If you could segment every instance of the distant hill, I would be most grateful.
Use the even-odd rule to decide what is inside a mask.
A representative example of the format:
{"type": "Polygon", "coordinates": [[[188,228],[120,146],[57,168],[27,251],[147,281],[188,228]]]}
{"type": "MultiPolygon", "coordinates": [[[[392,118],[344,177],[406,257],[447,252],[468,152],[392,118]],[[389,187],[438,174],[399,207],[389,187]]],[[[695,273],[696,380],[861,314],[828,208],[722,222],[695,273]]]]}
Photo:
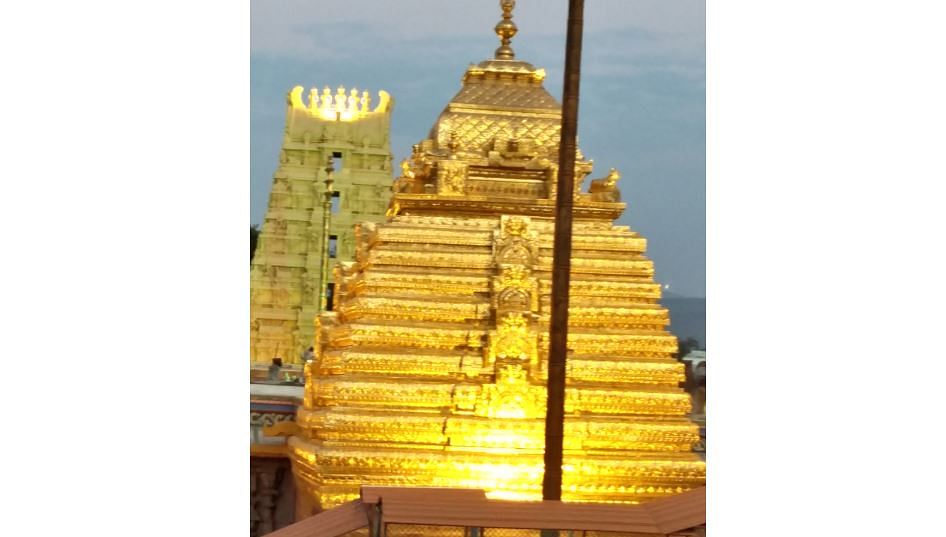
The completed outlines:
{"type": "Polygon", "coordinates": [[[706,343],[706,327],[705,298],[682,297],[666,292],[660,303],[669,309],[671,322],[669,330],[680,339],[695,338],[705,347],[706,343]]]}

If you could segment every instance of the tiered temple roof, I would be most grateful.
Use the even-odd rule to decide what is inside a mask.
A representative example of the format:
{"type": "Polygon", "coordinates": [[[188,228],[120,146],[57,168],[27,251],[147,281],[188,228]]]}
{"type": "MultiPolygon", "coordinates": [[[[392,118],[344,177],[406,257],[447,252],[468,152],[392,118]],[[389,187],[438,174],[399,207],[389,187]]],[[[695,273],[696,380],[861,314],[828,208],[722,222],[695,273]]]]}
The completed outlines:
{"type": "MultiPolygon", "coordinates": [[[[298,491],[325,509],[357,498],[360,485],[482,488],[493,499],[539,499],[541,495],[555,189],[561,109],[543,87],[544,71],[513,58],[506,24],[496,26],[503,41],[496,58],[468,67],[461,89],[402,166],[386,223],[361,223],[356,230],[356,259],[336,267],[335,310],[318,317],[316,360],[307,364],[305,403],[296,416],[302,432],[289,441],[298,491]]],[[[686,417],[692,403],[680,386],[685,367],[674,359],[677,339],[667,331],[668,311],[659,305],[660,287],[653,279],[653,263],[645,256],[646,240],[627,227],[613,224],[627,206],[620,199],[616,169],[576,191],[568,346],[563,500],[633,503],[679,493],[703,485],[706,465],[691,449],[699,440],[698,427],[686,417]]],[[[576,186],[582,186],[593,167],[579,152],[576,167],[576,186]]]]}

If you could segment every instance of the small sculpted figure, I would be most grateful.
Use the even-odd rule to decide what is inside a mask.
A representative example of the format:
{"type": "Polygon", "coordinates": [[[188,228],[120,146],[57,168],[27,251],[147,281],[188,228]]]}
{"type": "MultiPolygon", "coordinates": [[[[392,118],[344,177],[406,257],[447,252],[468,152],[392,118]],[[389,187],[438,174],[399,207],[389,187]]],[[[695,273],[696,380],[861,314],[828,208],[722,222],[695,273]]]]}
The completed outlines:
{"type": "Polygon", "coordinates": [[[621,202],[621,196],[620,191],[617,186],[617,182],[621,176],[615,168],[611,168],[609,174],[604,178],[592,180],[589,192],[590,192],[592,201],[611,202],[621,202]]]}

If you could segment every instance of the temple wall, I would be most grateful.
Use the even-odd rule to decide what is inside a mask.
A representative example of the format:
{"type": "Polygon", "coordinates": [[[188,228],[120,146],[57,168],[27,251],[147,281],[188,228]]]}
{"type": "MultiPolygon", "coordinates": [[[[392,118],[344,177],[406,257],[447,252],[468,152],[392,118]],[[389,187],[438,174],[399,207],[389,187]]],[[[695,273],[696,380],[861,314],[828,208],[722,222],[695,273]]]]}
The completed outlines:
{"type": "Polygon", "coordinates": [[[285,451],[286,438],[278,436],[267,436],[262,429],[294,420],[297,407],[301,402],[302,387],[262,384],[250,384],[250,455],[251,510],[250,529],[251,537],[262,535],[291,524],[296,521],[296,490],[290,463],[285,451]]]}

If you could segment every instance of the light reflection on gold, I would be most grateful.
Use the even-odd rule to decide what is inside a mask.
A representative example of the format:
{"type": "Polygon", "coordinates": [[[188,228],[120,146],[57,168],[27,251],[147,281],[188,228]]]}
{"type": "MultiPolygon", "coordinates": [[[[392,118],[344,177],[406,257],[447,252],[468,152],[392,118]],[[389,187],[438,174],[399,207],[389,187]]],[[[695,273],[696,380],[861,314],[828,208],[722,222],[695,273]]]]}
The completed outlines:
{"type": "Polygon", "coordinates": [[[309,102],[307,106],[304,102],[302,95],[304,90],[303,86],[296,86],[290,91],[288,99],[291,107],[297,110],[305,110],[311,116],[325,120],[349,122],[366,117],[370,114],[387,112],[391,104],[391,96],[384,90],[379,91],[379,103],[372,111],[370,107],[371,101],[371,94],[367,91],[359,92],[356,87],[347,92],[344,86],[339,86],[333,96],[330,87],[324,87],[320,96],[317,88],[311,88],[309,95],[309,102]]]}

